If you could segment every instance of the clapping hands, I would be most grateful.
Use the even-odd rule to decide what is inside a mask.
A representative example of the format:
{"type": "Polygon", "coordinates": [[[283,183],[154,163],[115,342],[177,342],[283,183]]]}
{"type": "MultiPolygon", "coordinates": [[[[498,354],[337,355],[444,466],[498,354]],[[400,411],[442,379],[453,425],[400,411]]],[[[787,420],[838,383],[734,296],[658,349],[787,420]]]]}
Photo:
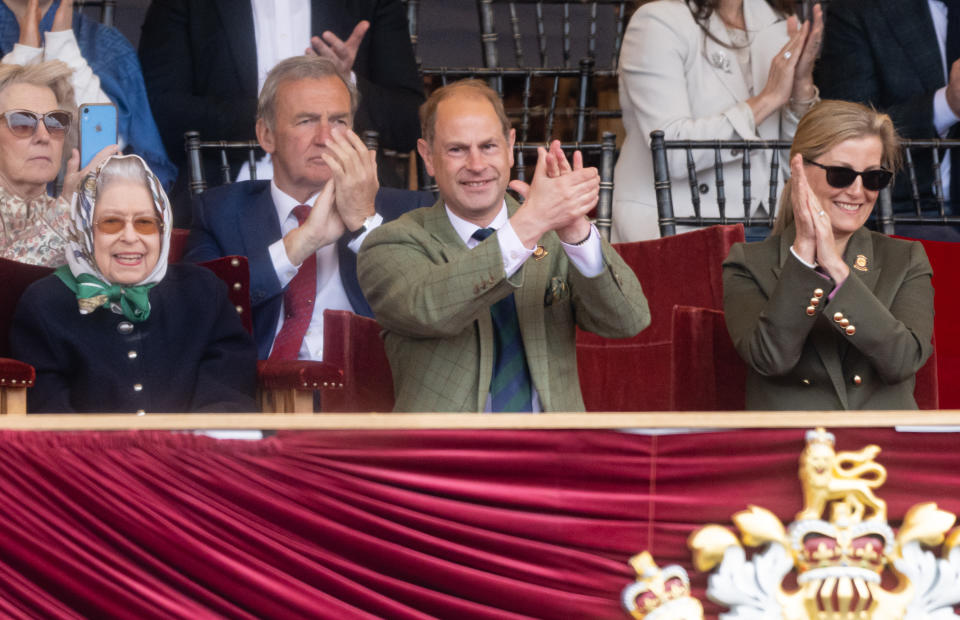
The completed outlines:
{"type": "Polygon", "coordinates": [[[796,230],[796,236],[792,248],[802,260],[810,264],[817,264],[825,270],[838,286],[849,276],[849,268],[843,260],[841,252],[836,243],[830,217],[811,188],[806,177],[803,160],[801,154],[796,154],[791,160],[791,200],[796,230]]]}

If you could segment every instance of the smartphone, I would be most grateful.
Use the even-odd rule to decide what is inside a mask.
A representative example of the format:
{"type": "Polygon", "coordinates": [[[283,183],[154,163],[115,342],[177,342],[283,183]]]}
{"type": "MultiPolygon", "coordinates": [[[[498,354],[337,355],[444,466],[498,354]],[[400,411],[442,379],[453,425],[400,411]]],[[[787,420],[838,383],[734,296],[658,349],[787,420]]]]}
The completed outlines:
{"type": "Polygon", "coordinates": [[[118,127],[117,108],[111,103],[84,103],[79,106],[80,114],[79,147],[81,160],[80,165],[82,169],[87,166],[96,154],[106,147],[118,143],[118,127]]]}

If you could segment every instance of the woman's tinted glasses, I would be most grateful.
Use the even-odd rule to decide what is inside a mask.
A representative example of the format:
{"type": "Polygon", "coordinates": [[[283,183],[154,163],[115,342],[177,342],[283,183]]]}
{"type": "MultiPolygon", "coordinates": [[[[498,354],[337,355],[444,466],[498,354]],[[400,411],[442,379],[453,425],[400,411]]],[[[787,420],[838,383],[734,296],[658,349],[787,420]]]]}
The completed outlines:
{"type": "Polygon", "coordinates": [[[805,163],[818,167],[826,171],[826,183],[835,188],[842,189],[851,185],[859,175],[862,179],[864,188],[871,191],[878,191],[884,189],[892,179],[893,173],[885,169],[874,169],[863,171],[857,171],[847,167],[839,166],[827,166],[804,158],[805,163]]]}
{"type": "Polygon", "coordinates": [[[64,138],[71,124],[72,118],[69,112],[62,110],[56,110],[43,114],[39,114],[25,110],[12,110],[1,113],[12,134],[19,139],[34,136],[41,118],[48,133],[55,138],[64,138]]]}
{"type": "MultiPolygon", "coordinates": [[[[162,226],[160,219],[156,217],[146,216],[140,216],[132,218],[132,223],[135,231],[140,234],[147,235],[158,233],[162,226]]],[[[104,234],[115,234],[120,232],[125,227],[128,219],[120,217],[109,216],[96,220],[95,225],[98,231],[104,234]]]]}

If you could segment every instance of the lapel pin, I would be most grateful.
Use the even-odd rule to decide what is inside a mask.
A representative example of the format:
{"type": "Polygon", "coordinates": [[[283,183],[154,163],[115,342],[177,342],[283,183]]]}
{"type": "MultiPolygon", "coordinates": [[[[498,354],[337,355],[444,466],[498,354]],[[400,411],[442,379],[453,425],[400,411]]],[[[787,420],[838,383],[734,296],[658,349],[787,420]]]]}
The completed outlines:
{"type": "Polygon", "coordinates": [[[542,245],[538,245],[533,252],[534,259],[538,261],[546,257],[549,253],[542,245]]]}
{"type": "Polygon", "coordinates": [[[730,66],[730,60],[723,52],[715,51],[709,55],[708,62],[716,68],[728,73],[732,73],[730,66]]]}
{"type": "Polygon", "coordinates": [[[859,254],[856,258],[854,265],[854,269],[855,268],[860,271],[867,272],[868,270],[867,263],[867,259],[865,255],[859,254]]]}

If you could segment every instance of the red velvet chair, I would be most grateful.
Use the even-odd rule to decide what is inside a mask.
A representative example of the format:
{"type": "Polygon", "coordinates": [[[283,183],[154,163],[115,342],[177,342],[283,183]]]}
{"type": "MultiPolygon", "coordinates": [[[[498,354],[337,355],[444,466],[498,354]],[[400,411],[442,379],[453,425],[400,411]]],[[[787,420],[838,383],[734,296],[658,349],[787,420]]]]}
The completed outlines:
{"type": "Polygon", "coordinates": [[[322,390],[321,403],[323,412],[391,412],[394,405],[394,396],[392,374],[380,334],[382,328],[375,320],[342,310],[325,310],[324,315],[324,363],[330,363],[343,371],[342,389],[322,390]]]}
{"type": "Polygon", "coordinates": [[[660,239],[616,245],[617,250],[638,276],[651,309],[651,325],[637,336],[627,339],[606,339],[587,332],[578,331],[577,346],[579,377],[587,411],[651,411],[671,409],[670,379],[673,332],[671,327],[673,306],[678,304],[721,309],[723,301],[721,265],[733,244],[744,240],[743,226],[738,224],[714,226],[660,239]]]}
{"type": "Polygon", "coordinates": [[[960,289],[956,284],[960,275],[960,243],[919,240],[923,245],[933,269],[933,285],[935,289],[934,305],[935,309],[934,328],[936,347],[940,407],[946,409],[960,409],[960,383],[956,379],[960,374],[960,324],[957,320],[957,316],[960,311],[960,289]]]}
{"type": "Polygon", "coordinates": [[[168,263],[175,263],[180,262],[185,252],[187,240],[189,236],[189,229],[179,228],[174,228],[172,232],[168,258],[168,263]]]}
{"type": "Polygon", "coordinates": [[[50,268],[25,264],[0,258],[0,280],[3,284],[3,292],[0,296],[0,414],[21,414],[26,412],[26,390],[34,384],[35,372],[32,366],[10,358],[9,339],[9,327],[18,301],[23,291],[33,282],[53,272],[50,268]]]}
{"type": "MultiPolygon", "coordinates": [[[[4,282],[4,293],[0,298],[0,414],[22,414],[26,412],[26,390],[34,384],[35,370],[29,365],[10,358],[8,333],[17,302],[25,289],[34,281],[51,273],[53,269],[0,259],[0,282],[4,282]]],[[[313,411],[313,391],[319,389],[336,390],[341,384],[342,374],[337,366],[322,362],[299,362],[281,363],[261,361],[258,366],[261,410],[271,413],[308,413],[313,411]]],[[[229,256],[202,264],[227,283],[230,299],[235,305],[247,330],[252,331],[249,298],[249,271],[246,257],[229,256]]]]}
{"type": "MultiPolygon", "coordinates": [[[[675,306],[672,324],[674,348],[670,381],[671,409],[679,411],[733,411],[745,409],[746,366],[735,350],[726,328],[723,310],[684,306],[675,306]]],[[[918,372],[914,395],[919,408],[931,410],[938,408],[937,347],[927,362],[918,372]]]]}

